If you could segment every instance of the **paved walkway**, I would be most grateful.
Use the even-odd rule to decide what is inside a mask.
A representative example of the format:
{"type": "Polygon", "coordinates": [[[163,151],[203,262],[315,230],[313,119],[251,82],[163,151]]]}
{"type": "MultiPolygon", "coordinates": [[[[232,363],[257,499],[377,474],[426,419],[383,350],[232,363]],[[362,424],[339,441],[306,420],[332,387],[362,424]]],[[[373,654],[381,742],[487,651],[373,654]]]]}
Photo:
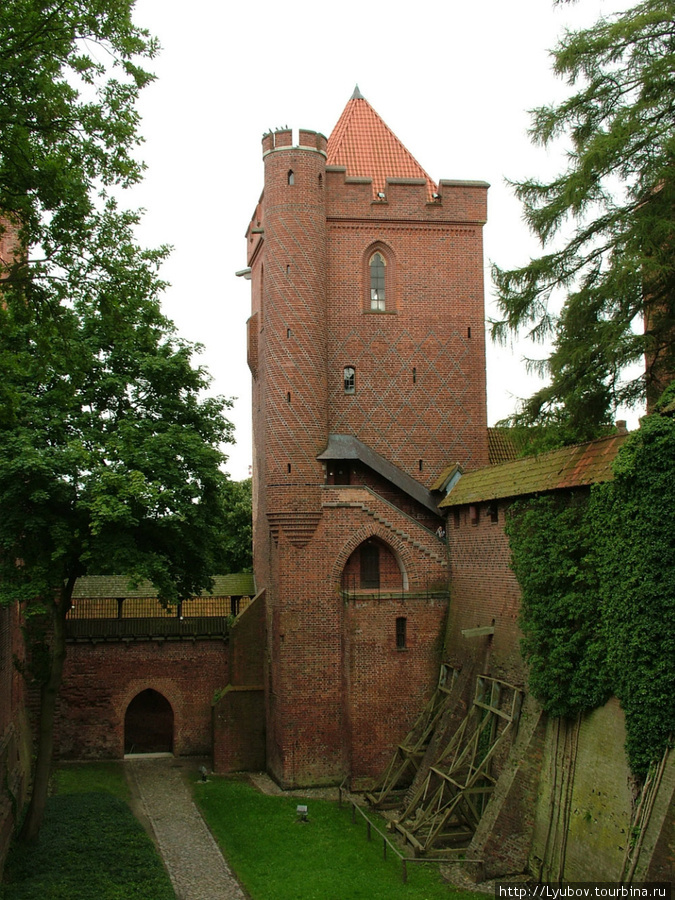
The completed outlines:
{"type": "MultiPolygon", "coordinates": [[[[149,822],[173,884],[177,900],[245,900],[245,894],[231,872],[210,832],[195,805],[184,780],[186,771],[191,774],[195,765],[185,764],[174,758],[146,758],[126,760],[132,786],[143,815],[149,822]]],[[[194,772],[195,781],[199,776],[194,772]]]]}

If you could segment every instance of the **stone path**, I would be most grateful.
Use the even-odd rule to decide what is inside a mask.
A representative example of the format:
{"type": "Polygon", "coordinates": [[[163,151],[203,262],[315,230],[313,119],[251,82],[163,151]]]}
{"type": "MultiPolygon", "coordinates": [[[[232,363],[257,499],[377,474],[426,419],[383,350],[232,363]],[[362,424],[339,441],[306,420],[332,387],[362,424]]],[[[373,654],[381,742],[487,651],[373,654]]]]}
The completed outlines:
{"type": "Polygon", "coordinates": [[[147,758],[126,760],[130,779],[141,813],[149,822],[173,884],[177,900],[245,900],[246,895],[232,874],[217,845],[194,803],[184,780],[186,769],[197,780],[198,776],[194,765],[182,764],[174,758],[147,758]]]}

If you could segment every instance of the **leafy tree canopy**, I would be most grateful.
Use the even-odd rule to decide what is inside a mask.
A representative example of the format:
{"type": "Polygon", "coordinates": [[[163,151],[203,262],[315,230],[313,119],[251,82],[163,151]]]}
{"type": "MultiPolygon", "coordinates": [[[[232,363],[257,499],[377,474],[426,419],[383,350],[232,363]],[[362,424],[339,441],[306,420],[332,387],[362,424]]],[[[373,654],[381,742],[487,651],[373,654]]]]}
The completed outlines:
{"type": "Polygon", "coordinates": [[[232,426],[224,416],[230,401],[205,395],[209,376],[192,362],[195,348],[179,338],[159,307],[163,284],[157,272],[166,250],[142,250],[133,238],[138,215],[119,209],[113,191],[136,183],[143,168],[132,155],[139,141],[136,96],[152,77],[140,65],[155,55],[156,43],[130,20],[134,0],[6,0],[0,7],[0,482],[0,602],[21,601],[24,607],[32,670],[42,696],[31,806],[24,825],[24,837],[35,837],[44,811],[53,741],[53,717],[65,656],[65,622],[76,578],[86,573],[123,574],[152,581],[167,604],[209,587],[212,574],[228,570],[231,556],[223,544],[227,482],[221,445],[232,440],[232,426]]]}
{"type": "Polygon", "coordinates": [[[568,141],[567,169],[550,182],[528,180],[515,184],[516,195],[523,201],[525,220],[547,251],[521,268],[508,270],[492,267],[502,318],[492,324],[495,339],[526,329],[534,340],[553,339],[552,351],[541,367],[551,382],[528,399],[514,419],[522,423],[550,423],[559,427],[561,442],[587,439],[609,422],[618,404],[634,404],[659,387],[675,369],[675,1],[646,0],[632,9],[579,32],[567,33],[553,52],[554,70],[577,90],[561,104],[539,108],[533,112],[532,140],[545,147],[562,138],[568,141]],[[631,378],[625,375],[628,365],[642,362],[646,353],[647,373],[631,378]],[[552,303],[560,289],[565,297],[560,314],[556,317],[552,303]]]}
{"type": "Polygon", "coordinates": [[[229,482],[226,498],[226,504],[224,533],[222,537],[224,553],[228,561],[228,571],[234,573],[252,572],[252,482],[250,477],[240,482],[229,482]]]}
{"type": "Polygon", "coordinates": [[[158,44],[130,21],[134,0],[6,0],[0,6],[0,208],[20,230],[23,247],[31,247],[33,260],[42,260],[41,274],[52,273],[69,258],[57,255],[67,247],[76,256],[90,238],[95,224],[90,216],[97,202],[97,192],[113,186],[127,187],[140,179],[143,167],[132,155],[140,141],[135,103],[140,89],[153,78],[139,63],[154,57],[158,44]]]}
{"type": "Polygon", "coordinates": [[[192,347],[179,339],[160,311],[157,295],[160,286],[147,255],[138,249],[123,217],[115,216],[100,224],[108,229],[106,252],[88,286],[73,293],[70,302],[46,308],[13,293],[0,309],[0,358],[4,403],[0,424],[0,597],[34,603],[37,597],[50,602],[64,583],[86,572],[128,574],[153,580],[168,603],[206,587],[209,577],[229,565],[222,548],[227,480],[220,467],[224,460],[219,444],[231,440],[231,425],[222,415],[230,401],[203,397],[207,374],[192,365],[192,347]]]}

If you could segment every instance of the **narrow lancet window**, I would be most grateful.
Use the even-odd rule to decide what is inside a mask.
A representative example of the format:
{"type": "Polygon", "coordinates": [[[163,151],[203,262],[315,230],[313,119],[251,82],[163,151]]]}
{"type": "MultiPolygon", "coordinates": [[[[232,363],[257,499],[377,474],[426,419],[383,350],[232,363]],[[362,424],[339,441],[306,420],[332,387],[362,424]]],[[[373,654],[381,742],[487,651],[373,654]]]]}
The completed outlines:
{"type": "Polygon", "coordinates": [[[407,649],[407,617],[396,617],[396,645],[397,649],[407,649]]]}
{"type": "Polygon", "coordinates": [[[355,368],[347,365],[344,369],[344,394],[355,394],[355,368]]]}
{"type": "Polygon", "coordinates": [[[380,312],[385,310],[385,268],[386,264],[382,255],[378,251],[371,257],[370,264],[370,288],[371,302],[370,306],[371,310],[380,312]]]}

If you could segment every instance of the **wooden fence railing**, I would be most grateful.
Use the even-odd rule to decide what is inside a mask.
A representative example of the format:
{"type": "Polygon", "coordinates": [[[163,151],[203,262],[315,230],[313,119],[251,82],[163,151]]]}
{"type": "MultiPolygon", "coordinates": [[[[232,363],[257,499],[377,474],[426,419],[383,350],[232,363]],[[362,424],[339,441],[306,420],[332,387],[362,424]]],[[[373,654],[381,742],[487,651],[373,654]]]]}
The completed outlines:
{"type": "Polygon", "coordinates": [[[211,616],[207,617],[175,618],[161,617],[69,619],[66,622],[66,639],[74,641],[108,641],[205,639],[224,638],[228,635],[232,619],[228,616],[211,616]]]}

